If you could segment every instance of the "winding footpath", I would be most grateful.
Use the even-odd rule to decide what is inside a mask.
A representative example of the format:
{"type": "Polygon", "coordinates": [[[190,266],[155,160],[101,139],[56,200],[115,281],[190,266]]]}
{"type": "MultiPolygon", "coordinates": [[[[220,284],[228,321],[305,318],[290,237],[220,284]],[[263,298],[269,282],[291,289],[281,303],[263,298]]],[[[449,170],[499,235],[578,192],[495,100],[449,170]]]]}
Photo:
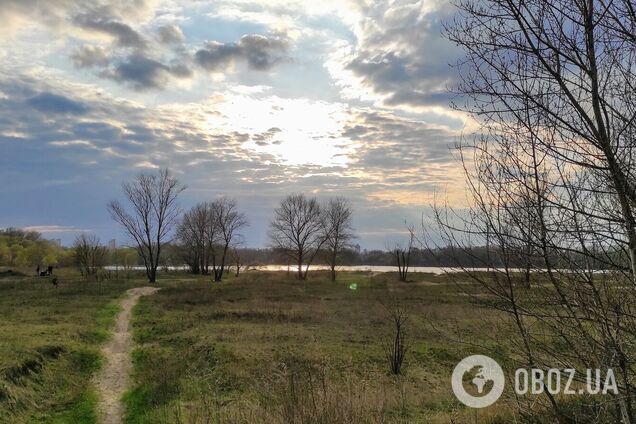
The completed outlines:
{"type": "Polygon", "coordinates": [[[121,302],[121,309],[116,318],[116,323],[113,336],[102,349],[102,353],[107,362],[95,379],[95,383],[99,396],[99,403],[98,408],[99,420],[100,424],[122,424],[124,411],[122,397],[128,387],[132,368],[131,350],[133,346],[133,342],[130,330],[130,320],[131,312],[141,296],[151,295],[160,289],[153,287],[139,287],[128,290],[125,297],[121,302]]]}

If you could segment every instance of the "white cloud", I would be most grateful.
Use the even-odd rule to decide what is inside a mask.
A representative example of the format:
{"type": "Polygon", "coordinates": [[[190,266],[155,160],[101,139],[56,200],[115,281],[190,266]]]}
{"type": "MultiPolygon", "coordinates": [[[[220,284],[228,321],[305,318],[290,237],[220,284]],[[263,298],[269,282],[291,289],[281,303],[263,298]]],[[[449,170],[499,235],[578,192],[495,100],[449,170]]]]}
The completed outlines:
{"type": "Polygon", "coordinates": [[[83,232],[91,230],[82,229],[75,227],[70,226],[48,225],[36,225],[34,226],[29,226],[21,228],[25,231],[32,231],[47,234],[67,233],[72,232],[83,232]]]}

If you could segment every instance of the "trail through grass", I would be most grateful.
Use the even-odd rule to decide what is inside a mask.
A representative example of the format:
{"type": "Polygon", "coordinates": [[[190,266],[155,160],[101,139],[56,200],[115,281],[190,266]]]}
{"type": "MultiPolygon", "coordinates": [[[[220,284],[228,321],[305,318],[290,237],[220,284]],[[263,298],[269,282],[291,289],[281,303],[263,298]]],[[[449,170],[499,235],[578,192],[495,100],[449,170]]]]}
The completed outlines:
{"type": "Polygon", "coordinates": [[[107,338],[118,307],[118,299],[124,291],[136,283],[127,281],[87,282],[70,273],[63,273],[58,276],[59,286],[56,290],[46,278],[27,277],[14,275],[0,279],[0,423],[92,424],[96,422],[96,394],[91,384],[91,377],[100,367],[102,363],[99,347],[107,338]]]}
{"type": "Polygon", "coordinates": [[[95,381],[99,396],[99,423],[104,424],[121,424],[123,417],[123,408],[121,399],[128,385],[130,375],[132,368],[132,362],[130,357],[132,348],[132,339],[129,328],[131,311],[141,296],[151,295],[157,291],[157,287],[139,287],[128,290],[121,302],[121,310],[117,315],[112,338],[102,348],[103,357],[106,358],[106,363],[102,370],[96,377],[95,381]]]}

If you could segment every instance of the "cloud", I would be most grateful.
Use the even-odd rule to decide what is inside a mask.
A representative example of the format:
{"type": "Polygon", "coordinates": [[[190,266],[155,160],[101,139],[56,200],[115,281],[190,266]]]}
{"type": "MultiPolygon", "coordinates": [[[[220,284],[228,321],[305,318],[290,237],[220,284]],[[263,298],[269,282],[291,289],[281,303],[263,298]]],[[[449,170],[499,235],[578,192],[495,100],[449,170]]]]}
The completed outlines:
{"type": "Polygon", "coordinates": [[[271,143],[276,144],[280,144],[281,142],[280,140],[272,141],[276,134],[282,131],[279,127],[271,127],[267,131],[260,133],[252,135],[251,139],[259,146],[265,146],[271,143]]]}
{"type": "Polygon", "coordinates": [[[139,162],[134,165],[136,168],[151,169],[157,169],[161,168],[157,165],[151,162],[147,161],[143,161],[139,162]]]}
{"type": "Polygon", "coordinates": [[[84,232],[90,230],[87,230],[71,226],[49,225],[39,225],[37,226],[27,226],[22,228],[22,230],[27,231],[32,231],[41,233],[46,234],[54,233],[55,234],[59,233],[76,232],[84,232]]]}
{"type": "Polygon", "coordinates": [[[82,115],[88,112],[89,108],[84,104],[60,95],[48,92],[43,92],[24,100],[28,105],[43,113],[50,114],[63,114],[82,115]]]}
{"type": "Polygon", "coordinates": [[[444,129],[438,128],[424,122],[395,115],[391,113],[368,110],[352,111],[351,118],[342,130],[341,137],[351,140],[356,146],[355,152],[343,175],[358,176],[359,182],[365,189],[368,199],[374,199],[383,203],[413,204],[426,205],[432,200],[434,194],[447,190],[455,192],[458,188],[463,186],[463,175],[457,167],[452,155],[457,138],[457,133],[444,129]]]}
{"type": "Polygon", "coordinates": [[[262,71],[270,69],[277,64],[287,59],[287,53],[289,49],[289,42],[287,38],[283,36],[268,36],[256,34],[243,35],[237,43],[223,43],[215,41],[206,42],[206,46],[195,53],[195,59],[198,64],[205,69],[211,71],[223,70],[230,65],[239,60],[244,60],[250,69],[262,71]]]}
{"type": "Polygon", "coordinates": [[[449,4],[421,0],[407,3],[397,2],[375,2],[360,4],[361,9],[356,29],[357,43],[346,46],[345,53],[341,51],[332,53],[333,61],[339,64],[330,68],[331,74],[348,93],[362,97],[370,90],[378,96],[386,106],[408,106],[413,107],[448,106],[451,99],[447,89],[455,83],[454,73],[448,64],[454,63],[459,56],[458,49],[449,41],[443,38],[442,22],[453,14],[453,7],[449,4]],[[352,78],[346,78],[347,73],[351,74],[352,78]]]}
{"type": "Polygon", "coordinates": [[[78,48],[70,55],[75,67],[79,68],[103,67],[109,64],[109,56],[107,50],[99,46],[94,46],[86,45],[78,48]]]}
{"type": "Polygon", "coordinates": [[[155,9],[159,0],[95,0],[91,1],[81,0],[1,0],[0,5],[0,20],[3,24],[0,28],[0,34],[13,35],[20,32],[32,32],[34,26],[39,29],[45,28],[53,30],[63,36],[68,36],[72,29],[67,25],[74,20],[70,17],[85,15],[107,17],[116,21],[129,20],[138,24],[146,21],[154,16],[155,9]]]}
{"type": "Polygon", "coordinates": [[[116,41],[118,46],[123,47],[145,48],[147,44],[143,36],[128,25],[118,21],[110,17],[104,17],[94,14],[82,14],[74,17],[74,22],[83,29],[107,34],[113,37],[116,41]]]}
{"type": "Polygon", "coordinates": [[[158,28],[157,33],[159,41],[164,44],[177,44],[181,43],[186,39],[182,31],[179,26],[173,25],[163,25],[158,28]]]}
{"type": "Polygon", "coordinates": [[[192,72],[185,64],[176,62],[172,64],[168,65],[142,55],[132,54],[127,57],[123,60],[118,62],[112,67],[103,70],[100,74],[100,76],[114,80],[118,82],[130,84],[135,90],[144,90],[165,87],[171,77],[182,78],[187,78],[191,76],[192,72]]]}

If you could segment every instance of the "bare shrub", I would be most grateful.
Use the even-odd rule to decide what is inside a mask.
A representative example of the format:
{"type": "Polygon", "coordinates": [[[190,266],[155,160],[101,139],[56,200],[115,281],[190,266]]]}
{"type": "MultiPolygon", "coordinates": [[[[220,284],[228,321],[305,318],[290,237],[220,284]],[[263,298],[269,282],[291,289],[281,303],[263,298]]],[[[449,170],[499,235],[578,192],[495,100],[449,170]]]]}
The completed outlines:
{"type": "Polygon", "coordinates": [[[388,341],[385,343],[384,350],[390,373],[394,375],[401,375],[404,361],[408,348],[408,342],[405,330],[408,322],[408,316],[402,307],[395,305],[387,309],[392,331],[388,341]]]}

